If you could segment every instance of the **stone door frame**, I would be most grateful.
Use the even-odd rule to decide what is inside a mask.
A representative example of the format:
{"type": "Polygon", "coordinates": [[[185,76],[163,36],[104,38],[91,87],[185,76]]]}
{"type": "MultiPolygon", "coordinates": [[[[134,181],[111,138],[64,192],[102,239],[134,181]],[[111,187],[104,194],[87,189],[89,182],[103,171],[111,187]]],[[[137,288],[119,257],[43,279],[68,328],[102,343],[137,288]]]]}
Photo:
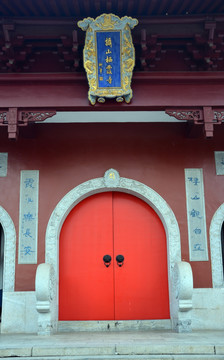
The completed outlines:
{"type": "MultiPolygon", "coordinates": [[[[181,247],[179,227],[175,215],[165,200],[155,191],[146,185],[136,180],[120,177],[119,173],[114,169],[110,169],[105,172],[104,177],[96,178],[82,183],[74,188],[61,199],[53,211],[48,223],[46,233],[46,239],[45,262],[53,267],[57,284],[56,286],[57,308],[58,306],[58,290],[59,268],[59,243],[60,231],[65,219],[71,210],[82,200],[94,194],[111,191],[124,192],[135,196],[141,199],[154,209],[160,218],[165,229],[167,241],[168,278],[169,284],[169,294],[171,321],[176,315],[177,310],[175,300],[176,295],[174,285],[175,279],[174,268],[175,264],[181,261],[181,247]]],[[[56,311],[57,315],[56,324],[58,321],[58,311],[56,311]]]]}
{"type": "MultiPolygon", "coordinates": [[[[15,268],[16,246],[16,233],[14,224],[10,216],[4,208],[0,206],[0,222],[2,226],[4,235],[4,254],[3,277],[3,293],[6,292],[12,292],[14,291],[15,281],[15,268]]],[[[4,307],[4,297],[3,299],[3,309],[4,307]]]]}
{"type": "Polygon", "coordinates": [[[3,293],[2,306],[1,333],[7,322],[7,306],[8,304],[7,299],[9,295],[14,292],[15,284],[15,270],[16,248],[16,233],[14,224],[10,216],[4,208],[0,205],[0,222],[2,226],[4,239],[4,252],[3,275],[3,293]]]}
{"type": "Polygon", "coordinates": [[[211,221],[210,228],[210,248],[211,256],[212,272],[212,276],[213,288],[222,288],[224,287],[223,264],[222,254],[221,243],[221,231],[224,221],[224,204],[222,204],[216,211],[211,221]]]}

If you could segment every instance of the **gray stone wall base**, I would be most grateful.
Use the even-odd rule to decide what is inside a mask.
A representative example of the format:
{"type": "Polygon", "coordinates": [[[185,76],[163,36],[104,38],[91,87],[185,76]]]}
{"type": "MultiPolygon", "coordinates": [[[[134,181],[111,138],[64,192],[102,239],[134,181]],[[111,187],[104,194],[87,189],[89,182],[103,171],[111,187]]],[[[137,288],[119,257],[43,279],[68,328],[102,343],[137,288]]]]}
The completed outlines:
{"type": "Polygon", "coordinates": [[[196,330],[224,330],[224,288],[213,288],[207,289],[193,289],[193,296],[192,303],[193,301],[192,318],[192,328],[196,330]]]}
{"type": "MultiPolygon", "coordinates": [[[[2,318],[1,333],[37,333],[38,329],[38,313],[36,309],[36,297],[35,292],[6,292],[4,295],[4,302],[2,318]]],[[[224,289],[215,288],[217,289],[194,289],[192,303],[193,301],[192,318],[192,331],[199,330],[224,330],[224,289]]],[[[162,330],[163,325],[165,331],[169,321],[170,320],[160,320],[158,321],[150,321],[153,330],[162,330]]],[[[74,325],[73,331],[81,331],[81,329],[90,331],[91,327],[91,322],[85,322],[85,327],[80,327],[81,323],[77,322],[78,328],[75,324],[76,322],[71,322],[71,328],[74,325]]],[[[58,331],[66,331],[67,325],[63,322],[58,322],[58,331]]],[[[144,331],[144,322],[137,322],[140,330],[141,325],[144,331]]],[[[99,321],[97,326],[104,328],[104,323],[99,321]]],[[[124,331],[129,325],[124,322],[123,327],[124,331]]]]}
{"type": "Polygon", "coordinates": [[[35,292],[4,292],[3,297],[3,302],[1,328],[1,333],[37,333],[37,320],[36,301],[36,297],[35,292]]]}

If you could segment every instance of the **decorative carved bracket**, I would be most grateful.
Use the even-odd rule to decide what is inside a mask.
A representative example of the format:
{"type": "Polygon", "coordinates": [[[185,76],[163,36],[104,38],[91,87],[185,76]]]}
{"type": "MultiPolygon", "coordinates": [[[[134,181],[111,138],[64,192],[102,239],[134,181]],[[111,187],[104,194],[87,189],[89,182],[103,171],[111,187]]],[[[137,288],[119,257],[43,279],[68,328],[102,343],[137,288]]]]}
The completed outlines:
{"type": "Polygon", "coordinates": [[[8,138],[11,139],[17,139],[19,131],[19,127],[23,126],[27,126],[30,123],[38,122],[43,121],[55,115],[56,115],[56,111],[52,111],[42,110],[41,111],[35,110],[18,110],[18,108],[9,108],[8,110],[0,111],[0,126],[7,126],[8,128],[8,138]]]}
{"type": "Polygon", "coordinates": [[[209,138],[213,137],[214,127],[214,125],[220,125],[224,119],[224,109],[212,109],[212,107],[204,107],[201,109],[172,109],[166,110],[167,114],[174,117],[179,120],[183,120],[185,121],[192,122],[196,125],[203,125],[204,129],[205,137],[209,138]]]}

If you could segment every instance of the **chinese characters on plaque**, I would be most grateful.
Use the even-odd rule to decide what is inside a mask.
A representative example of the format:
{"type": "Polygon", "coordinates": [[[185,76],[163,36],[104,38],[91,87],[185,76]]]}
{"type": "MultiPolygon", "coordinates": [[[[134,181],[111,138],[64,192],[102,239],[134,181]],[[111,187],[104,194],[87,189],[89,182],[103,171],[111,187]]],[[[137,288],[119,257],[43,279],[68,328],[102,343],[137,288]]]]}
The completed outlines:
{"type": "Polygon", "coordinates": [[[20,208],[19,231],[19,264],[33,264],[37,263],[37,244],[38,222],[38,204],[39,182],[39,170],[25,170],[21,172],[20,187],[20,208]]]}
{"type": "Polygon", "coordinates": [[[206,222],[205,210],[204,197],[203,174],[202,169],[185,169],[185,177],[186,195],[187,209],[188,231],[189,247],[190,261],[208,261],[207,239],[206,222]]]}
{"type": "Polygon", "coordinates": [[[98,88],[107,88],[111,87],[116,88],[121,88],[121,70],[120,63],[121,59],[120,48],[120,43],[121,33],[120,31],[108,32],[102,32],[96,31],[97,48],[97,52],[98,74],[97,78],[98,80],[98,88]]]}
{"type": "Polygon", "coordinates": [[[86,32],[85,46],[83,51],[84,65],[88,79],[89,87],[88,98],[93,106],[97,101],[101,103],[105,102],[105,98],[116,98],[117,103],[125,100],[128,104],[132,98],[132,93],[131,84],[133,69],[135,65],[135,52],[132,40],[131,31],[138,23],[137,19],[133,19],[127,16],[120,18],[113,14],[103,14],[94,19],[90,17],[78,22],[79,27],[86,32]]]}

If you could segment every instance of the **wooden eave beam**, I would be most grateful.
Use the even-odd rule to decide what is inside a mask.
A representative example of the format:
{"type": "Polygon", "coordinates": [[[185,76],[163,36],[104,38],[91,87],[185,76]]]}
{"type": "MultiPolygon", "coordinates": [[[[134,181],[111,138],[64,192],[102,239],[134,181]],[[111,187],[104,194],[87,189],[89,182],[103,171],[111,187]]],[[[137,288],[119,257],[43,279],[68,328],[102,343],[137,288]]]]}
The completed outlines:
{"type": "MultiPolygon", "coordinates": [[[[188,15],[186,16],[158,16],[138,17],[139,25],[143,25],[160,24],[184,24],[199,23],[203,23],[208,20],[216,22],[224,22],[224,15],[213,15],[209,16],[203,15],[200,16],[196,15],[188,15]]],[[[40,18],[36,18],[10,17],[10,22],[15,24],[26,25],[50,25],[48,26],[55,25],[70,25],[75,26],[75,23],[80,20],[80,17],[68,18],[61,18],[53,19],[49,17],[40,18]]],[[[7,23],[7,17],[3,18],[0,18],[0,24],[7,23]]]]}
{"type": "MultiPolygon", "coordinates": [[[[192,84],[195,83],[220,82],[224,84],[224,72],[217,72],[214,71],[210,72],[153,72],[155,73],[147,72],[134,72],[133,77],[133,81],[138,80],[145,82],[158,82],[169,83],[173,82],[174,83],[178,81],[186,83],[191,82],[192,84]]],[[[6,83],[7,82],[24,82],[28,81],[49,82],[61,82],[65,81],[72,82],[78,82],[83,81],[87,82],[86,77],[84,73],[37,73],[39,74],[25,73],[18,74],[10,73],[0,73],[0,82],[6,83]]]]}
{"type": "MultiPolygon", "coordinates": [[[[172,117],[174,117],[178,120],[182,121],[186,121],[190,124],[199,125],[203,125],[204,134],[207,139],[213,137],[214,131],[214,125],[221,125],[224,120],[224,108],[213,108],[208,106],[201,108],[184,108],[186,109],[180,108],[166,109],[165,112],[172,117]]],[[[19,131],[19,127],[23,127],[35,122],[41,122],[55,115],[56,115],[56,111],[51,110],[37,109],[25,109],[11,108],[0,110],[0,126],[7,126],[8,130],[8,138],[14,140],[18,138],[19,131]]]]}
{"type": "MultiPolygon", "coordinates": [[[[224,105],[223,101],[224,85],[224,73],[202,73],[134,73],[132,84],[133,94],[133,98],[130,104],[122,103],[118,104],[114,99],[107,99],[104,105],[98,103],[93,107],[88,100],[88,83],[84,74],[10,74],[0,75],[0,121],[2,126],[8,126],[10,138],[16,138],[18,133],[18,127],[28,125],[24,117],[20,117],[21,111],[26,112],[37,112],[42,113],[45,108],[44,112],[69,111],[159,111],[168,111],[173,116],[179,112],[181,116],[188,114],[188,118],[181,117],[180,120],[186,120],[195,126],[201,125],[207,138],[212,137],[215,125],[221,124],[224,119],[224,105]],[[190,113],[193,112],[200,115],[195,117],[190,113]],[[12,117],[15,112],[20,115],[12,117]]],[[[28,123],[32,122],[30,116],[28,123]]]]}

